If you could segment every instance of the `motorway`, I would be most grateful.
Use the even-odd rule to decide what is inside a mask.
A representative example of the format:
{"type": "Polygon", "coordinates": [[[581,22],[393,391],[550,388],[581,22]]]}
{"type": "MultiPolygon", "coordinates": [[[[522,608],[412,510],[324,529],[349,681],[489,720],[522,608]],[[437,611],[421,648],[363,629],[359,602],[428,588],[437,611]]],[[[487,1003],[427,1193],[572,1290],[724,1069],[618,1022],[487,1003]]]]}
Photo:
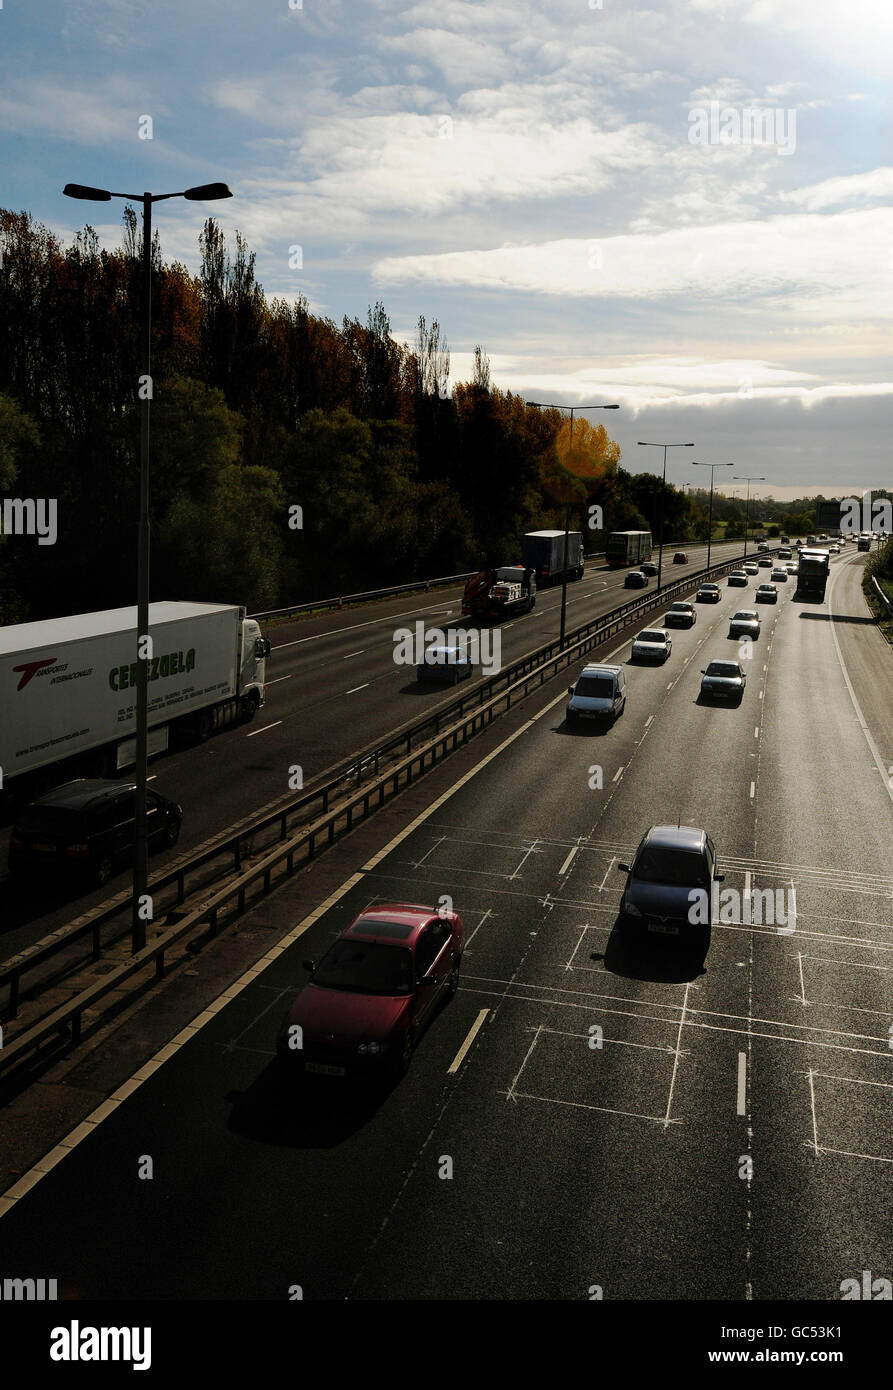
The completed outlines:
{"type": "MultiPolygon", "coordinates": [[[[628,708],[612,730],[571,732],[563,721],[563,679],[546,687],[332,852],[343,864],[335,893],[305,874],[248,915],[292,929],[284,950],[244,979],[85,1125],[13,1192],[0,1226],[6,1268],[56,1276],[70,1297],[285,1300],[298,1284],[305,1299],[570,1299],[693,1300],[838,1299],[845,1278],[891,1277],[890,1214],[893,1209],[893,873],[889,872],[893,729],[887,647],[865,614],[859,559],[850,552],[835,562],[824,605],[793,602],[793,579],[763,614],[740,709],[698,703],[699,670],[711,658],[740,654],[726,634],[730,612],[752,605],[753,589],[725,589],[719,606],[700,605],[695,628],[676,632],[665,667],[630,667],[628,708]],[[302,1092],[281,1079],[271,1057],[277,1023],[304,976],[299,961],[314,956],[367,904],[397,899],[431,902],[451,894],[468,932],[460,991],[423,1036],[408,1076],[380,1097],[350,1098],[334,1080],[302,1092]],[[706,958],[661,941],[630,947],[614,925],[623,876],[616,870],[651,823],[679,822],[707,828],[743,912],[716,926],[706,958]],[[755,926],[742,919],[758,889],[782,890],[783,920],[755,926]],[[147,1154],[155,1167],[151,1182],[137,1176],[147,1154]],[[363,851],[352,872],[351,843],[363,851]]],[[[68,1083],[87,1085],[89,1060],[68,1083]]]]}
{"type": "MultiPolygon", "coordinates": [[[[410,595],[270,627],[273,652],[268,667],[267,702],[251,724],[223,732],[204,743],[151,762],[152,785],[184,806],[184,823],[177,850],[152,857],[149,873],[229,830],[233,825],[295,796],[289,789],[290,769],[299,764],[305,787],[331,767],[456,698],[456,690],[417,682],[415,669],[394,664],[394,630],[423,621],[427,627],[470,626],[461,616],[462,587],[410,595]]],[[[76,899],[45,884],[20,896],[5,876],[8,826],[0,834],[0,962],[126,888],[126,872],[112,880],[106,889],[79,894],[76,899]]],[[[561,590],[552,588],[540,591],[534,612],[492,629],[501,639],[504,665],[558,636],[561,590]]],[[[647,591],[623,589],[625,571],[594,570],[568,586],[567,630],[647,591]]],[[[667,583],[706,565],[706,546],[690,546],[688,565],[672,564],[673,549],[665,546],[663,578],[667,583]]],[[[711,547],[714,558],[741,551],[741,541],[711,547]]]]}

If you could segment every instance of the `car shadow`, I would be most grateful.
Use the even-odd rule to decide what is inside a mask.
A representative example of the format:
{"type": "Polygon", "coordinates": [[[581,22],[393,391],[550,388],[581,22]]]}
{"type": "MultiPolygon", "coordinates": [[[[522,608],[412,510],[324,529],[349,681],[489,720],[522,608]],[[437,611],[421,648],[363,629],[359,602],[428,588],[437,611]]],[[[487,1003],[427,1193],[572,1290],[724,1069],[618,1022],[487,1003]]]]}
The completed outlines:
{"type": "Polygon", "coordinates": [[[261,1143],[301,1149],[332,1149],[343,1143],[368,1124],[398,1082],[396,1078],[357,1081],[325,1077],[309,1077],[296,1073],[274,1057],[245,1092],[232,1091],[226,1097],[232,1107],[227,1127],[231,1132],[261,1143]]]}
{"type": "Polygon", "coordinates": [[[552,732],[562,736],[581,737],[604,737],[611,732],[614,724],[610,721],[603,721],[593,720],[568,723],[565,718],[560,724],[552,726],[552,732]]]}
{"type": "Polygon", "coordinates": [[[590,959],[603,961],[605,970],[619,977],[663,983],[689,983],[706,972],[706,951],[702,946],[686,945],[675,939],[650,936],[633,937],[621,929],[618,918],[615,922],[603,953],[591,953],[590,959]]]}

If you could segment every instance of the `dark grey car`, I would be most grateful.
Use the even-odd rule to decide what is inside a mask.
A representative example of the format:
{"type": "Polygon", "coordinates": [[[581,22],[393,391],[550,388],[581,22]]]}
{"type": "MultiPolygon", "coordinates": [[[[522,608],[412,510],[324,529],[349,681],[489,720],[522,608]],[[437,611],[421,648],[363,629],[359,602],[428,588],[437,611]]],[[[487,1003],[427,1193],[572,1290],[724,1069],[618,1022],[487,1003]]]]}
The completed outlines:
{"type": "Polygon", "coordinates": [[[716,848],[705,831],[694,827],[657,825],[650,828],[641,841],[631,866],[620,862],[617,867],[628,875],[620,907],[620,927],[627,933],[686,941],[706,950],[709,945],[713,906],[713,883],[722,881],[725,876],[717,872],[716,848]]]}

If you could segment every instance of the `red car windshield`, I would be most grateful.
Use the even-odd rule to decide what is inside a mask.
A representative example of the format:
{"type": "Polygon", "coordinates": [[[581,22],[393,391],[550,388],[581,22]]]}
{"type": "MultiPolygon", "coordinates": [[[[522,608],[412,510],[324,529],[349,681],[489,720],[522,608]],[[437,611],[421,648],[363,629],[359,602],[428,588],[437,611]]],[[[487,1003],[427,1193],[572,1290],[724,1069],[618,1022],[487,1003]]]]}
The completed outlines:
{"type": "Polygon", "coordinates": [[[375,995],[391,996],[410,994],[412,987],[412,954],[409,948],[396,945],[347,939],[342,939],[336,942],[320,963],[312,977],[312,984],[326,988],[375,995]]]}

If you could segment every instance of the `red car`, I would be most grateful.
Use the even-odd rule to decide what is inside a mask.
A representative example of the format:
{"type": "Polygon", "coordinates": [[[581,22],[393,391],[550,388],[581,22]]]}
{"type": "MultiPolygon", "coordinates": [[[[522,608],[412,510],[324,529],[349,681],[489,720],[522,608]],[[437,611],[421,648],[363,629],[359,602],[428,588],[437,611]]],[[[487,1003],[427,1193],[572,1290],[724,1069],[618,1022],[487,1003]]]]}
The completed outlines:
{"type": "Polygon", "coordinates": [[[303,961],[311,976],[283,1020],[276,1043],[279,1059],[305,1073],[342,1077],[388,1071],[401,1076],[408,1069],[416,1042],[434,1014],[439,999],[453,997],[457,991],[465,932],[459,914],[416,904],[391,903],[368,908],[341,934],[318,964],[303,961]]]}

